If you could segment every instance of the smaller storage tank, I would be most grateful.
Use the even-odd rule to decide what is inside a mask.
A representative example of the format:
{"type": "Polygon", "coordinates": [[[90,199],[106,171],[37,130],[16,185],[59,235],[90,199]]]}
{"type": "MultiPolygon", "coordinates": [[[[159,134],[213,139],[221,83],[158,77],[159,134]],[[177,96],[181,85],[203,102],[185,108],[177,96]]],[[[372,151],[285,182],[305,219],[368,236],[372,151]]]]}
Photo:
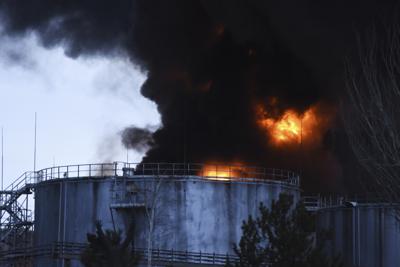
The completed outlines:
{"type": "Polygon", "coordinates": [[[392,205],[381,203],[359,203],[355,201],[341,201],[341,205],[336,205],[320,209],[317,213],[317,230],[327,230],[331,232],[331,237],[326,244],[326,251],[332,258],[340,254],[346,267],[396,267],[400,266],[400,223],[396,215],[396,207],[392,205]]]}

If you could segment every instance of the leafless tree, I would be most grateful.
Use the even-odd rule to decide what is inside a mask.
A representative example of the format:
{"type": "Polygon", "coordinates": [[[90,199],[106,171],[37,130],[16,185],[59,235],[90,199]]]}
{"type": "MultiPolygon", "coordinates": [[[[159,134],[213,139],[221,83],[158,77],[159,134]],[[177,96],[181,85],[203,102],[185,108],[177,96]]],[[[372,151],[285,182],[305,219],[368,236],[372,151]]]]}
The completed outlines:
{"type": "Polygon", "coordinates": [[[359,61],[355,64],[347,64],[347,86],[348,98],[344,102],[344,122],[351,146],[357,158],[373,179],[376,193],[384,200],[393,203],[400,203],[400,31],[398,26],[387,27],[383,37],[374,27],[366,38],[358,38],[359,61]]]}
{"type": "Polygon", "coordinates": [[[148,223],[147,249],[147,266],[150,267],[152,266],[152,256],[154,236],[154,231],[156,222],[156,218],[158,214],[159,203],[160,195],[160,191],[163,181],[162,177],[156,175],[153,180],[146,185],[145,194],[145,206],[146,216],[148,223]]]}

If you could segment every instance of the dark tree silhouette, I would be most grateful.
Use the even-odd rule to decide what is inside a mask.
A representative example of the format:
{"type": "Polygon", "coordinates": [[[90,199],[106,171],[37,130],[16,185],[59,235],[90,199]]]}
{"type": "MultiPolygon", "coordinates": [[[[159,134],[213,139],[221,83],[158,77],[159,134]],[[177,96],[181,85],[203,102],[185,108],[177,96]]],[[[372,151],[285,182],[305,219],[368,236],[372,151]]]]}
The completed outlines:
{"type": "Polygon", "coordinates": [[[399,106],[400,100],[400,27],[397,22],[390,25],[377,25],[369,31],[367,37],[359,37],[359,59],[347,65],[347,87],[348,97],[343,101],[344,105],[343,119],[352,149],[357,159],[370,176],[367,184],[381,200],[392,203],[400,203],[400,110],[399,106]],[[376,30],[378,26],[386,29],[381,31],[376,30]]]}
{"type": "Polygon", "coordinates": [[[134,223],[132,222],[127,232],[124,240],[122,240],[122,232],[119,230],[103,230],[101,222],[97,221],[96,224],[96,234],[87,234],[88,245],[81,254],[81,261],[85,267],[129,267],[136,266],[140,258],[132,252],[130,246],[133,236],[134,223]]]}
{"type": "MultiPolygon", "coordinates": [[[[323,240],[325,240],[325,234],[321,233],[322,241],[317,243],[315,239],[315,218],[305,208],[304,204],[298,203],[295,207],[293,204],[293,195],[281,194],[278,201],[273,202],[270,210],[261,203],[259,208],[260,212],[260,217],[254,220],[250,215],[248,220],[243,222],[242,228],[243,232],[239,246],[234,245],[234,250],[239,258],[239,262],[234,265],[238,267],[256,267],[260,266],[279,267],[331,267],[342,266],[338,257],[331,262],[323,252],[323,240]]],[[[231,266],[228,262],[228,266],[231,266]]]]}

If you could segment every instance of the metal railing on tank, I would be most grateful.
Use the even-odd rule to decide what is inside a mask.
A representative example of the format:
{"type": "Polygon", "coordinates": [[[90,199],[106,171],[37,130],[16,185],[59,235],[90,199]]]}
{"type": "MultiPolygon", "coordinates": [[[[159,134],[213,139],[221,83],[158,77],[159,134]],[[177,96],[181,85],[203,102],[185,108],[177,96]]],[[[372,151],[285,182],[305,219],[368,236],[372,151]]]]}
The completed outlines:
{"type": "Polygon", "coordinates": [[[368,193],[361,195],[354,195],[350,196],[346,195],[330,195],[326,196],[320,195],[313,195],[303,196],[302,200],[308,211],[318,211],[319,209],[341,207],[355,207],[359,205],[383,204],[390,205],[395,205],[399,207],[400,203],[389,203],[388,201],[376,194],[369,194],[368,193]]]}
{"type": "MultiPolygon", "coordinates": [[[[67,242],[55,242],[55,243],[19,249],[15,249],[6,251],[0,251],[0,262],[12,262],[19,258],[26,258],[49,257],[56,259],[75,259],[79,260],[81,254],[88,244],[67,242]]],[[[202,264],[225,265],[227,261],[234,263],[238,262],[239,258],[234,255],[213,253],[195,252],[174,250],[154,249],[150,252],[152,257],[153,262],[157,263],[164,262],[175,262],[197,264],[202,264]]],[[[147,249],[143,248],[135,248],[131,251],[140,257],[141,261],[146,261],[150,255],[147,249]]]]}
{"type": "Polygon", "coordinates": [[[139,255],[142,259],[142,260],[146,261],[151,253],[151,257],[154,262],[175,262],[196,264],[219,265],[225,265],[228,261],[232,264],[236,263],[240,260],[237,256],[226,254],[209,253],[199,252],[179,251],[173,250],[153,249],[150,253],[145,249],[134,249],[135,254],[139,255]]]}
{"type": "Polygon", "coordinates": [[[24,189],[27,184],[34,183],[35,181],[35,172],[31,171],[29,171],[24,173],[1,191],[0,192],[9,192],[13,191],[13,192],[24,189]]]}
{"type": "MultiPolygon", "coordinates": [[[[276,181],[280,181],[287,184],[299,186],[299,176],[296,172],[281,169],[269,168],[252,167],[241,165],[196,164],[168,163],[137,163],[116,162],[112,163],[86,164],[58,166],[43,169],[33,173],[29,173],[26,183],[38,183],[56,179],[79,178],[90,178],[128,176],[143,176],[176,177],[184,178],[187,177],[194,177],[201,179],[238,182],[239,181],[247,182],[252,181],[257,182],[276,181]]],[[[18,184],[14,184],[13,189],[18,184]]]]}

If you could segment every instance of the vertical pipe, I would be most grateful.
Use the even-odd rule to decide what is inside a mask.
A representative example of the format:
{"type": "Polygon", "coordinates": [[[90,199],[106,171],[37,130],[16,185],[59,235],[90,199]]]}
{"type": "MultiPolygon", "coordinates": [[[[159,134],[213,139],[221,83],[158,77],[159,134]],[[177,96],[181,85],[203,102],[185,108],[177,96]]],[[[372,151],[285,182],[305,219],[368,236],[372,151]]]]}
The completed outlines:
{"type": "MultiPolygon", "coordinates": [[[[63,223],[63,238],[62,243],[63,241],[62,250],[63,256],[65,252],[66,251],[64,251],[66,230],[66,218],[67,200],[67,181],[64,186],[64,206],[63,223]]],[[[66,266],[65,265],[65,258],[62,262],[62,267],[66,266]]]]}
{"type": "MultiPolygon", "coordinates": [[[[28,222],[28,211],[29,205],[28,207],[29,194],[27,194],[26,197],[26,203],[25,218],[25,222],[28,222]]],[[[25,247],[27,247],[28,246],[28,243],[27,245],[29,231],[25,231],[24,234],[25,243],[25,247]]],[[[28,226],[25,227],[28,228],[28,226]]],[[[30,245],[32,244],[29,244],[30,245]]]]}
{"type": "MultiPolygon", "coordinates": [[[[60,181],[59,198],[59,210],[58,227],[58,235],[57,239],[58,243],[60,243],[61,235],[61,218],[62,208],[61,210],[62,204],[62,194],[63,188],[62,183],[64,182],[60,181]]],[[[60,264],[60,261],[57,261],[57,266],[61,265],[60,264]]]]}
{"type": "Polygon", "coordinates": [[[379,260],[380,266],[384,266],[384,260],[385,242],[385,209],[381,208],[379,210],[379,219],[380,227],[379,237],[380,235],[379,242],[379,260]]]}
{"type": "Polygon", "coordinates": [[[352,209],[352,262],[354,266],[355,264],[355,216],[354,209],[352,209]]]}
{"type": "Polygon", "coordinates": [[[360,246],[359,227],[359,219],[358,208],[354,207],[352,207],[352,238],[353,254],[352,252],[353,258],[353,265],[356,267],[360,267],[360,246]]]}
{"type": "Polygon", "coordinates": [[[357,239],[358,243],[357,241],[358,251],[358,266],[361,266],[361,256],[360,239],[360,209],[357,207],[355,208],[357,212],[357,239]]]}
{"type": "Polygon", "coordinates": [[[67,197],[67,181],[64,186],[64,206],[63,223],[63,242],[65,242],[66,225],[66,219],[67,197]]]}

